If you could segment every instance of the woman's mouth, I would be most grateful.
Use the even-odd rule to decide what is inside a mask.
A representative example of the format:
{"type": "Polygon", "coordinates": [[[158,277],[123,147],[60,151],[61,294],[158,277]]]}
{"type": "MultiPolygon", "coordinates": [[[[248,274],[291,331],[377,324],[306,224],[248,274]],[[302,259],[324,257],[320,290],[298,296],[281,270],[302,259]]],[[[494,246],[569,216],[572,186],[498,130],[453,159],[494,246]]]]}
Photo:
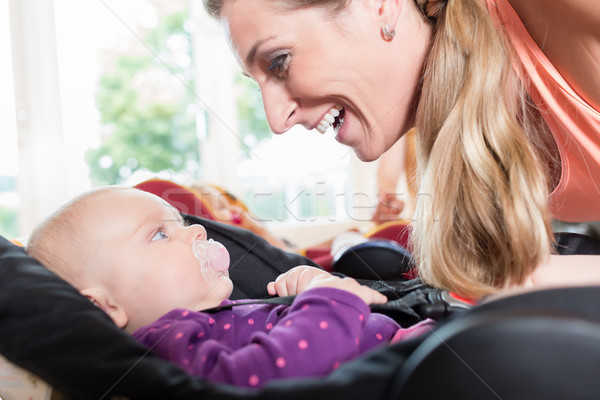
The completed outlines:
{"type": "Polygon", "coordinates": [[[338,133],[344,121],[344,117],[345,111],[342,105],[336,105],[332,107],[319,123],[315,129],[320,133],[324,134],[330,126],[332,126],[336,135],[338,133]]]}

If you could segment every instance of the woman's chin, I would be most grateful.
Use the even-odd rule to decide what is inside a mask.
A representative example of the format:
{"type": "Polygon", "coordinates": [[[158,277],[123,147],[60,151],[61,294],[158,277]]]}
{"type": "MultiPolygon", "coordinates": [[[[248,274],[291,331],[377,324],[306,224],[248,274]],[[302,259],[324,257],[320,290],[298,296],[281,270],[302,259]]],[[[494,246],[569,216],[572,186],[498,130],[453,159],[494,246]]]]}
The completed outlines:
{"type": "Polygon", "coordinates": [[[374,161],[378,159],[380,155],[375,155],[363,152],[362,152],[360,148],[355,147],[353,150],[359,160],[363,162],[370,162],[374,161]]]}
{"type": "Polygon", "coordinates": [[[368,145],[367,139],[364,139],[348,145],[354,152],[359,160],[363,162],[371,162],[377,160],[383,153],[383,151],[378,151],[371,146],[368,145]]]}
{"type": "Polygon", "coordinates": [[[370,162],[378,159],[382,155],[384,151],[380,151],[374,148],[372,141],[373,137],[363,130],[357,131],[354,128],[363,126],[353,123],[352,114],[346,111],[346,118],[342,125],[336,133],[335,140],[341,144],[351,148],[359,159],[364,162],[370,162]]]}

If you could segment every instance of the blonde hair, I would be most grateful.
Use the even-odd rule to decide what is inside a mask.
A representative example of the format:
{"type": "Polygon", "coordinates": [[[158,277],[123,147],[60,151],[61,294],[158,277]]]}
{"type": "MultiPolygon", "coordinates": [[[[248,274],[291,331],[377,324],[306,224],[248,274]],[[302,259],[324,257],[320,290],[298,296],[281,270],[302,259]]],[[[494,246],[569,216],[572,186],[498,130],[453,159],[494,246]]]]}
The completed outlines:
{"type": "Polygon", "coordinates": [[[434,39],[426,63],[416,119],[418,164],[420,187],[413,229],[414,253],[422,280],[440,288],[455,291],[464,296],[479,298],[509,285],[522,283],[551,252],[553,239],[547,203],[548,185],[537,154],[530,142],[537,140],[533,118],[526,111],[526,95],[512,64],[510,51],[486,11],[475,0],[415,0],[434,27],[434,39]]]}
{"type": "Polygon", "coordinates": [[[94,212],[93,207],[90,200],[100,194],[105,193],[110,190],[133,190],[119,187],[103,187],[88,191],[76,197],[61,207],[45,220],[32,232],[26,247],[28,254],[39,261],[47,268],[78,289],[83,289],[89,282],[94,255],[93,246],[90,242],[89,231],[94,228],[88,225],[90,217],[94,212]]]}

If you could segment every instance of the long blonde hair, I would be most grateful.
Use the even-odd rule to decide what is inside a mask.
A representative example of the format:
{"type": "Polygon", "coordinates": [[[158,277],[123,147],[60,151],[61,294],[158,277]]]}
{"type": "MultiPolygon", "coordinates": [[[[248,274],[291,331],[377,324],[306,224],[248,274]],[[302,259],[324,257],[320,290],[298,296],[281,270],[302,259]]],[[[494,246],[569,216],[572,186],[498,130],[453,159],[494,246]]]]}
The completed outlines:
{"type": "Polygon", "coordinates": [[[522,283],[552,251],[552,234],[547,204],[548,186],[544,171],[530,140],[535,140],[534,126],[526,110],[526,95],[511,62],[511,54],[486,11],[475,0],[414,0],[434,26],[434,39],[426,62],[417,114],[417,152],[420,187],[413,229],[414,251],[421,278],[434,286],[454,291],[464,296],[479,298],[509,285],[522,283]]]}

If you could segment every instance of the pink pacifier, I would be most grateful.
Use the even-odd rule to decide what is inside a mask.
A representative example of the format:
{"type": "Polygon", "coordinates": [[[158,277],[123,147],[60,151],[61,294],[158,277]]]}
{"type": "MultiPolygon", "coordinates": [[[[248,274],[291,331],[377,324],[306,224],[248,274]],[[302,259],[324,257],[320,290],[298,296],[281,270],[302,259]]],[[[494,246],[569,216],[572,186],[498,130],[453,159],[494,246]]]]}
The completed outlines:
{"type": "Polygon", "coordinates": [[[201,272],[204,278],[208,281],[214,280],[220,276],[227,276],[227,272],[230,264],[230,257],[226,248],[220,243],[211,239],[206,240],[197,240],[193,243],[192,248],[193,254],[201,262],[201,272]]]}

